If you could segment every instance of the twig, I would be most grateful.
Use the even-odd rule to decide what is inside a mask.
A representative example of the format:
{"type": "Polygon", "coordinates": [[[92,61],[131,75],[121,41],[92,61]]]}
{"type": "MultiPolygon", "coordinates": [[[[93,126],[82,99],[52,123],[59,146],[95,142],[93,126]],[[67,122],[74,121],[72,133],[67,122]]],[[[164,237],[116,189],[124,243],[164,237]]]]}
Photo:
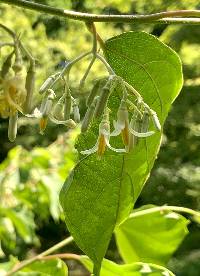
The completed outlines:
{"type": "Polygon", "coordinates": [[[70,253],[60,253],[62,254],[57,254],[41,257],[40,256],[39,260],[49,260],[57,258],[64,259],[69,259],[80,260],[81,256],[76,254],[70,253]]]}
{"type": "Polygon", "coordinates": [[[64,77],[65,73],[67,73],[67,78],[66,76],[67,83],[69,80],[69,75],[71,68],[75,63],[79,62],[79,61],[92,53],[91,51],[84,53],[79,56],[73,60],[68,63],[67,64],[60,73],[55,80],[51,85],[50,88],[54,86],[58,81],[64,77]]]}
{"type": "Polygon", "coordinates": [[[200,25],[200,10],[182,10],[161,12],[147,15],[103,15],[84,13],[67,10],[53,7],[28,1],[22,0],[0,0],[1,3],[5,3],[40,12],[71,19],[76,20],[88,22],[88,21],[95,22],[106,22],[139,23],[143,23],[154,24],[158,23],[163,24],[195,24],[200,25]]]}
{"type": "Polygon", "coordinates": [[[111,67],[104,58],[104,57],[100,55],[97,53],[96,56],[100,61],[101,59],[101,61],[105,66],[107,70],[110,75],[115,75],[115,73],[111,67]]]}
{"type": "Polygon", "coordinates": [[[46,256],[63,247],[73,241],[73,236],[72,238],[71,236],[56,244],[50,248],[43,252],[38,255],[34,256],[34,257],[27,260],[21,262],[17,264],[16,265],[12,270],[5,275],[6,276],[10,276],[14,274],[16,272],[27,266],[36,261],[41,259],[41,258],[46,256]]]}
{"type": "Polygon", "coordinates": [[[86,26],[88,30],[92,33],[93,37],[93,46],[91,52],[93,56],[83,76],[81,80],[80,81],[79,88],[81,89],[84,85],[86,79],[96,59],[97,47],[97,36],[96,29],[94,23],[88,22],[86,22],[86,26]]]}
{"type": "Polygon", "coordinates": [[[192,209],[184,207],[176,206],[169,206],[165,205],[163,206],[155,207],[147,209],[132,213],[130,216],[130,218],[133,218],[149,214],[157,212],[168,211],[174,211],[178,212],[185,213],[189,214],[193,216],[197,216],[200,217],[200,212],[192,210],[192,209]]]}

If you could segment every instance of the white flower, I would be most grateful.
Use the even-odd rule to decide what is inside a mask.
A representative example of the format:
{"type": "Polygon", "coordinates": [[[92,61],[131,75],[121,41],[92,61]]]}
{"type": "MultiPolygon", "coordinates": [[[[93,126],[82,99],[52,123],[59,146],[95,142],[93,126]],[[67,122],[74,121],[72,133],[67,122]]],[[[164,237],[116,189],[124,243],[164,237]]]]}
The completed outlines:
{"type": "Polygon", "coordinates": [[[129,131],[135,136],[141,138],[145,138],[150,136],[154,134],[155,132],[154,131],[142,132],[138,132],[132,128],[129,128],[129,131]]]}
{"type": "Polygon", "coordinates": [[[125,146],[127,152],[128,152],[133,148],[133,144],[137,144],[137,138],[135,137],[142,138],[149,137],[155,133],[154,131],[146,131],[146,129],[148,130],[148,125],[144,127],[143,123],[144,124],[146,124],[144,115],[143,118],[139,118],[140,115],[135,111],[130,123],[129,122],[128,112],[126,104],[126,100],[122,99],[117,114],[117,121],[114,121],[114,130],[111,134],[111,136],[116,136],[120,134],[122,135],[123,142],[125,146]],[[141,132],[140,131],[139,133],[140,129],[145,129],[145,131],[141,132]]]}
{"type": "Polygon", "coordinates": [[[144,112],[144,113],[141,119],[138,114],[133,114],[130,125],[129,129],[130,133],[137,137],[141,138],[145,138],[150,136],[154,134],[156,132],[152,131],[148,131],[149,125],[149,116],[148,112],[144,112]]]}
{"type": "Polygon", "coordinates": [[[26,116],[29,117],[41,119],[39,121],[40,130],[40,133],[43,134],[45,129],[46,129],[47,124],[49,116],[52,110],[53,101],[55,97],[54,91],[50,89],[48,89],[48,90],[42,101],[40,108],[41,109],[35,108],[34,113],[29,115],[28,113],[26,116]]]}
{"type": "Polygon", "coordinates": [[[24,103],[26,96],[25,81],[21,74],[16,74],[15,76],[8,78],[6,78],[3,82],[3,89],[5,101],[5,104],[7,104],[11,110],[15,113],[16,110],[21,111],[19,112],[23,113],[23,109],[22,107],[24,103]]]}
{"type": "Polygon", "coordinates": [[[129,142],[129,123],[128,112],[126,104],[126,101],[122,99],[121,102],[120,106],[117,113],[117,121],[113,121],[115,130],[111,133],[111,136],[117,136],[121,133],[124,145],[127,146],[128,146],[129,142]]]}
{"type": "Polygon", "coordinates": [[[29,115],[29,114],[26,116],[36,118],[41,118],[42,116],[42,112],[37,108],[35,108],[33,114],[34,115],[29,115]]]}
{"type": "Polygon", "coordinates": [[[109,117],[109,113],[110,112],[106,111],[101,122],[99,126],[99,135],[96,143],[95,146],[90,149],[83,151],[81,151],[81,154],[91,154],[97,152],[98,155],[101,156],[104,154],[106,147],[107,147],[112,150],[119,153],[123,153],[126,152],[125,149],[117,149],[112,147],[109,142],[110,138],[110,128],[109,117]]]}

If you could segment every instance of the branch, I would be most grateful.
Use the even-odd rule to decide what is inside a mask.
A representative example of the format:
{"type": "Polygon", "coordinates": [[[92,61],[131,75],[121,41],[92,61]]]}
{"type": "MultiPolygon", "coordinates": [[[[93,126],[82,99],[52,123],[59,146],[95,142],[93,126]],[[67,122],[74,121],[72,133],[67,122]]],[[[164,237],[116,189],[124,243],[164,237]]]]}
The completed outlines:
{"type": "Polygon", "coordinates": [[[10,276],[14,274],[16,272],[27,266],[36,261],[39,260],[44,257],[61,248],[73,241],[73,236],[72,238],[71,236],[56,244],[50,248],[43,252],[38,255],[34,256],[34,257],[29,259],[16,264],[16,266],[9,272],[4,276],[10,276]]]}
{"type": "Polygon", "coordinates": [[[188,208],[177,206],[171,206],[163,205],[165,206],[154,207],[147,209],[135,212],[130,215],[130,218],[134,218],[136,217],[145,215],[150,214],[155,212],[172,211],[178,212],[185,213],[189,214],[193,216],[200,217],[200,212],[196,211],[193,210],[188,208]]]}
{"type": "Polygon", "coordinates": [[[62,254],[57,254],[41,257],[40,256],[39,260],[49,260],[57,258],[69,260],[70,259],[76,260],[80,261],[81,256],[76,254],[70,253],[60,253],[62,254]]]}
{"type": "Polygon", "coordinates": [[[157,13],[146,15],[103,15],[84,13],[67,10],[53,7],[24,0],[0,0],[1,3],[5,3],[27,9],[34,10],[40,12],[71,19],[76,20],[87,22],[87,21],[94,22],[106,22],[139,23],[143,23],[154,24],[158,23],[163,24],[193,24],[200,25],[200,10],[187,10],[169,11],[157,13]]]}

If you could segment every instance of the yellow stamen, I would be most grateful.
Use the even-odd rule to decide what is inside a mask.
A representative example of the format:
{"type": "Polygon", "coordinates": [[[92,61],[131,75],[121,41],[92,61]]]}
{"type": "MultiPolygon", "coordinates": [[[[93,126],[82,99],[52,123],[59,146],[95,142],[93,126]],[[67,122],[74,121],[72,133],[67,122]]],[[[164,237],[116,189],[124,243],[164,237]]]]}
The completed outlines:
{"type": "Polygon", "coordinates": [[[46,129],[48,118],[46,117],[42,118],[41,118],[39,123],[40,129],[40,133],[43,134],[45,129],[46,129]]]}
{"type": "Polygon", "coordinates": [[[5,98],[11,108],[18,110],[21,112],[22,112],[22,109],[13,99],[15,95],[17,90],[16,89],[14,86],[10,86],[8,90],[8,93],[6,93],[5,98]]]}
{"type": "Polygon", "coordinates": [[[124,129],[122,129],[121,133],[123,142],[125,146],[128,146],[129,144],[129,130],[127,122],[125,122],[125,126],[124,129]]]}
{"type": "Polygon", "coordinates": [[[99,156],[102,156],[104,154],[106,147],[106,143],[105,138],[103,134],[101,134],[98,141],[98,148],[97,152],[99,156]]]}

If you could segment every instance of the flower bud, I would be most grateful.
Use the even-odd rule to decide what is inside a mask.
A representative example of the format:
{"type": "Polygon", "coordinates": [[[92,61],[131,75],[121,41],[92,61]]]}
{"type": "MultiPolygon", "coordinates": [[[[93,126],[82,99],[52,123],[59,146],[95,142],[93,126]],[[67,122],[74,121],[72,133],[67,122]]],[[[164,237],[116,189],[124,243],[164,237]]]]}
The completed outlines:
{"type": "Polygon", "coordinates": [[[18,39],[16,39],[15,44],[15,61],[12,67],[12,68],[16,74],[17,73],[20,72],[22,69],[22,58],[21,53],[19,47],[19,43],[18,39]]]}
{"type": "Polygon", "coordinates": [[[56,79],[59,73],[55,73],[57,74],[52,75],[46,79],[39,89],[39,93],[42,94],[50,88],[53,83],[56,79]]]}
{"type": "Polygon", "coordinates": [[[109,78],[109,79],[105,85],[102,89],[101,94],[98,101],[97,106],[96,104],[95,115],[94,113],[95,118],[100,117],[103,113],[108,101],[110,95],[113,90],[114,90],[115,86],[113,82],[113,79],[109,78]]]}
{"type": "Polygon", "coordinates": [[[47,94],[44,98],[41,104],[40,111],[41,116],[39,124],[40,126],[40,133],[43,134],[45,129],[46,129],[47,124],[48,120],[48,117],[52,109],[53,101],[55,97],[55,93],[54,92],[52,89],[48,89],[47,94]]]}
{"type": "Polygon", "coordinates": [[[29,67],[28,71],[27,71],[25,87],[26,89],[26,98],[24,106],[24,113],[30,113],[32,108],[32,97],[34,92],[35,84],[35,64],[31,64],[29,67]]]}
{"type": "Polygon", "coordinates": [[[80,121],[80,115],[79,108],[78,104],[76,100],[74,100],[72,108],[73,108],[74,121],[77,123],[81,122],[80,121]]]}
{"type": "Polygon", "coordinates": [[[10,115],[9,120],[8,133],[8,137],[11,142],[14,142],[15,138],[16,140],[17,130],[17,126],[18,116],[18,112],[14,112],[16,113],[10,115]]]}
{"type": "Polygon", "coordinates": [[[58,120],[63,120],[64,114],[63,112],[64,106],[62,102],[58,101],[55,106],[54,105],[53,111],[52,113],[54,117],[58,120]]]}
{"type": "MultiPolygon", "coordinates": [[[[140,132],[141,128],[142,121],[140,117],[140,116],[137,111],[134,111],[133,115],[130,122],[130,128],[131,128],[137,131],[138,132],[140,132]]],[[[138,141],[138,137],[134,136],[130,131],[129,134],[129,143],[128,150],[129,152],[137,145],[138,141]]]]}
{"type": "Polygon", "coordinates": [[[81,127],[81,131],[82,133],[86,131],[87,131],[87,130],[89,126],[92,121],[94,114],[95,108],[99,97],[97,96],[93,101],[91,105],[88,108],[85,114],[81,127]]]}
{"type": "Polygon", "coordinates": [[[10,68],[11,68],[12,63],[12,59],[14,52],[14,51],[8,55],[5,61],[2,66],[1,73],[1,77],[4,79],[7,74],[8,73],[10,68]]]}
{"type": "Polygon", "coordinates": [[[100,79],[96,81],[87,99],[87,103],[86,101],[87,106],[90,106],[93,102],[94,99],[97,95],[99,91],[105,83],[106,82],[105,77],[104,79],[100,79]]]}
{"type": "Polygon", "coordinates": [[[149,128],[149,113],[146,111],[145,111],[142,118],[141,126],[141,130],[139,130],[143,133],[147,132],[149,128]]]}
{"type": "Polygon", "coordinates": [[[65,88],[66,90],[65,102],[64,109],[64,116],[65,120],[69,120],[70,118],[71,111],[72,105],[72,99],[70,91],[68,87],[65,88]]]}
{"type": "Polygon", "coordinates": [[[53,90],[52,89],[48,89],[47,94],[44,98],[41,105],[40,111],[42,115],[42,117],[47,117],[51,111],[53,103],[54,97],[55,99],[55,94],[53,90]]]}

